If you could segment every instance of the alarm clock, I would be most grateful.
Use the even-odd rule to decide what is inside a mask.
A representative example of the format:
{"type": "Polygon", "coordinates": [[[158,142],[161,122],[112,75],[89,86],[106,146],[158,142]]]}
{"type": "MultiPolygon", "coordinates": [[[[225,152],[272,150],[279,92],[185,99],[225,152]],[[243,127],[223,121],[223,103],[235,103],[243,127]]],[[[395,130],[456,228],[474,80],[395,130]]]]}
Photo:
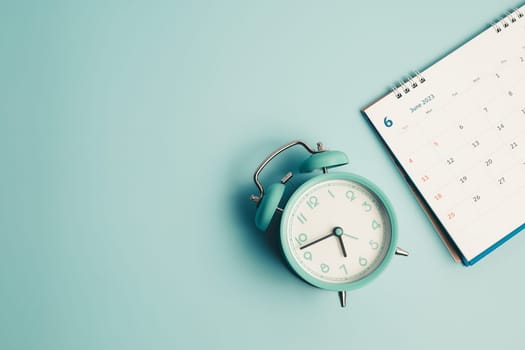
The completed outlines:
{"type": "Polygon", "coordinates": [[[394,254],[408,256],[408,252],[396,246],[397,238],[397,225],[393,208],[386,196],[375,184],[361,176],[346,172],[328,172],[328,170],[349,163],[346,154],[340,151],[326,150],[320,142],[315,149],[302,141],[296,140],[278,148],[265,158],[255,170],[253,178],[259,191],[259,195],[253,195],[249,198],[256,203],[255,224],[257,228],[263,231],[267,230],[274,215],[280,212],[280,240],[285,259],[293,271],[305,281],[312,285],[326,290],[338,292],[341,307],[346,307],[346,291],[361,287],[375,279],[385,268],[394,254]],[[313,173],[310,177],[285,198],[285,188],[294,174],[290,171],[279,182],[270,184],[265,189],[259,179],[261,171],[278,155],[295,146],[300,146],[310,154],[302,163],[299,169],[300,173],[313,173]]]}

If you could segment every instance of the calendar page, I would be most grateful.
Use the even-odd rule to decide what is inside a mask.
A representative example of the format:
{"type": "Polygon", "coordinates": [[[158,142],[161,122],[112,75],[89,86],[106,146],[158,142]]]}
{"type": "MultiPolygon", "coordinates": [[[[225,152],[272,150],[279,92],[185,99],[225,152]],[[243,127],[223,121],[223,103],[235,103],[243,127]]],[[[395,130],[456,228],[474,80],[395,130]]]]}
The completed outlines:
{"type": "Polygon", "coordinates": [[[525,227],[525,6],[522,6],[422,72],[418,72],[393,88],[391,92],[363,110],[416,191],[427,207],[457,248],[464,264],[471,265],[525,227]]]}

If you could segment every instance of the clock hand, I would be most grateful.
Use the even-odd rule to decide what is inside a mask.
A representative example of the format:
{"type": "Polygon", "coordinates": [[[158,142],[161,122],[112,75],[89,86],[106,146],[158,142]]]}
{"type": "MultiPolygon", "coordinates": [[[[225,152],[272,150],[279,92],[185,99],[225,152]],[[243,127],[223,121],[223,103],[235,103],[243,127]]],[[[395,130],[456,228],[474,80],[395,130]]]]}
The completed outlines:
{"type": "Polygon", "coordinates": [[[330,237],[334,235],[334,234],[332,231],[331,233],[320,238],[311,242],[300,247],[301,250],[310,246],[321,241],[330,237]]]}
{"type": "Polygon", "coordinates": [[[342,236],[337,236],[340,243],[340,244],[342,251],[344,257],[347,257],[347,255],[343,240],[342,241],[342,236]]]}
{"type": "Polygon", "coordinates": [[[344,257],[347,257],[347,254],[345,246],[343,241],[342,236],[344,232],[342,228],[340,227],[335,227],[331,233],[327,235],[321,237],[315,240],[300,247],[301,250],[310,246],[326,239],[332,236],[336,236],[337,237],[341,247],[342,251],[344,257]]]}
{"type": "Polygon", "coordinates": [[[359,238],[356,236],[351,235],[346,233],[343,233],[343,235],[351,238],[354,239],[358,240],[359,238]]]}
{"type": "Polygon", "coordinates": [[[342,236],[344,233],[343,229],[340,227],[335,227],[333,230],[333,234],[337,237],[341,247],[343,255],[346,259],[347,255],[346,250],[344,244],[342,237],[342,236]]]}

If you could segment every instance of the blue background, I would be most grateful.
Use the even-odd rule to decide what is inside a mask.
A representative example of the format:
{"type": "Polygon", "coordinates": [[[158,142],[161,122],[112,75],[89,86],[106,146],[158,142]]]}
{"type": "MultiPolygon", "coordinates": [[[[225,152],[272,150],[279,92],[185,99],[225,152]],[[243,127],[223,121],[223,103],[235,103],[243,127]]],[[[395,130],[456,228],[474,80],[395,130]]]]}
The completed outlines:
{"type": "MultiPolygon", "coordinates": [[[[472,268],[454,263],[359,110],[388,90],[391,83],[425,66],[469,38],[511,7],[519,5],[516,1],[430,1],[402,0],[361,2],[339,1],[189,2],[113,1],[77,2],[61,1],[1,3],[0,10],[0,349],[240,349],[397,348],[410,349],[475,348],[524,349],[523,323],[525,284],[523,277],[525,238],[521,233],[472,268]],[[320,290],[303,283],[285,267],[276,244],[276,232],[259,233],[252,222],[256,207],[247,198],[256,190],[251,178],[256,165],[275,147],[297,138],[347,152],[351,163],[344,169],[365,176],[384,189],[398,214],[400,246],[412,253],[408,258],[395,257],[385,272],[369,286],[349,293],[349,309],[340,309],[335,293],[320,290]]],[[[293,152],[289,160],[277,162],[265,181],[275,181],[302,156],[293,152]]]]}

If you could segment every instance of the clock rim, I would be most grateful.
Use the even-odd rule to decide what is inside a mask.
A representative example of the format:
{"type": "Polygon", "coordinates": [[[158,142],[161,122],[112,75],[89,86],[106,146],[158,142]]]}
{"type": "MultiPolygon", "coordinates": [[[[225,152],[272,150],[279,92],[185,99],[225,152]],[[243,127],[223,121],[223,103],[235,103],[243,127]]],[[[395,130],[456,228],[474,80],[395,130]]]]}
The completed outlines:
{"type": "Polygon", "coordinates": [[[381,274],[389,263],[394,255],[397,244],[397,222],[394,210],[389,199],[379,187],[369,180],[359,175],[347,172],[333,172],[318,175],[308,180],[297,188],[292,194],[287,202],[283,211],[280,226],[280,232],[281,246],[286,260],[288,264],[296,274],[309,284],[322,289],[337,291],[357,289],[369,283],[381,274]],[[333,283],[320,280],[310,274],[300,266],[294,257],[287,238],[286,229],[291,214],[290,211],[295,203],[303,193],[316,184],[326,181],[338,179],[349,180],[358,183],[373,192],[383,204],[390,220],[391,234],[390,244],[384,257],[377,267],[364,277],[354,281],[343,283],[333,283]]]}

